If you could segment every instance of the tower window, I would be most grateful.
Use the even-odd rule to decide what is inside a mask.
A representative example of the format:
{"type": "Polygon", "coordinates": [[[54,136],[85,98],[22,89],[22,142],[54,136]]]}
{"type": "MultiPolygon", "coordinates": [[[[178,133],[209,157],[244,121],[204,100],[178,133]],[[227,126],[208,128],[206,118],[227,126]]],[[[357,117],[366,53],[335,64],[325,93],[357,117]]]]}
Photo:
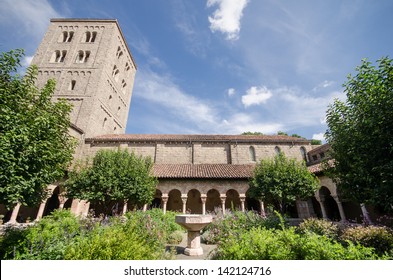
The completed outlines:
{"type": "Polygon", "coordinates": [[[72,38],[73,38],[74,32],[72,31],[63,31],[61,35],[60,34],[59,42],[71,42],[72,38]]]}
{"type": "Polygon", "coordinates": [[[120,47],[118,47],[116,55],[118,59],[123,55],[123,53],[120,47]]]}
{"type": "Polygon", "coordinates": [[[106,124],[107,120],[106,116],[103,121],[102,127],[104,128],[106,124]]]}
{"type": "Polygon", "coordinates": [[[254,162],[256,161],[255,148],[252,146],[249,147],[250,160],[254,162]]]}
{"type": "Polygon", "coordinates": [[[116,65],[115,65],[112,72],[112,75],[116,82],[118,80],[119,72],[119,70],[116,65]]]}
{"type": "Polygon", "coordinates": [[[281,153],[281,149],[277,146],[273,149],[275,150],[275,154],[278,155],[281,153]]]}
{"type": "Polygon", "coordinates": [[[119,117],[120,113],[121,107],[119,106],[117,109],[117,114],[119,117]]]}
{"type": "Polygon", "coordinates": [[[307,159],[306,154],[306,150],[303,146],[300,148],[301,156],[302,154],[302,158],[305,162],[307,159]]]}
{"type": "Polygon", "coordinates": [[[90,55],[90,51],[84,51],[80,50],[78,53],[77,57],[76,58],[76,63],[86,63],[88,60],[90,55]]]}
{"type": "Polygon", "coordinates": [[[50,62],[55,62],[57,63],[64,62],[64,61],[67,51],[63,50],[63,51],[56,50],[53,54],[51,58],[50,62]]]}
{"type": "Polygon", "coordinates": [[[82,39],[82,41],[87,43],[91,43],[95,42],[97,34],[97,32],[94,32],[86,31],[82,39]]]}
{"type": "Polygon", "coordinates": [[[70,90],[74,90],[75,89],[76,81],[75,80],[71,80],[69,86],[68,90],[69,89],[70,90]]]}
{"type": "Polygon", "coordinates": [[[127,85],[124,79],[122,81],[122,86],[123,92],[124,90],[127,85]]]}
{"type": "Polygon", "coordinates": [[[125,71],[129,71],[130,70],[130,66],[128,62],[127,62],[125,66],[125,71]]]}

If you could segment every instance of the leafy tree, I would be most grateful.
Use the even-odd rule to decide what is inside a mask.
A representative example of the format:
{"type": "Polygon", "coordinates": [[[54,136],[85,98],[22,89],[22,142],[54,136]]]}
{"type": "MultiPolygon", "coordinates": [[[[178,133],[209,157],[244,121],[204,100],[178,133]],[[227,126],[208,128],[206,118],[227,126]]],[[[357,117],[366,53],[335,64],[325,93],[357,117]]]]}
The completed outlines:
{"type": "Polygon", "coordinates": [[[151,202],[155,193],[156,186],[158,182],[156,178],[152,176],[152,168],[153,164],[150,158],[137,157],[134,153],[130,153],[126,150],[99,150],[91,162],[80,163],[75,165],[73,169],[69,172],[69,177],[65,184],[67,196],[97,203],[104,209],[106,213],[109,213],[109,207],[111,201],[127,201],[135,205],[142,205],[151,202]]]}
{"type": "Polygon", "coordinates": [[[22,49],[0,54],[0,182],[0,204],[4,204],[7,208],[11,208],[18,202],[25,205],[38,205],[46,195],[47,185],[62,177],[72,158],[75,141],[67,132],[70,124],[69,115],[72,106],[63,99],[55,103],[51,101],[55,88],[55,81],[50,79],[42,89],[38,89],[35,84],[38,71],[36,66],[28,67],[24,78],[16,73],[24,54],[22,49]]]}
{"type": "Polygon", "coordinates": [[[312,144],[310,145],[322,145],[322,141],[320,140],[315,139],[311,139],[310,143],[312,144]]]}
{"type": "Polygon", "coordinates": [[[246,131],[248,132],[244,132],[240,135],[265,135],[261,132],[256,132],[246,131]]]}
{"type": "Polygon", "coordinates": [[[278,131],[277,134],[278,135],[288,136],[288,134],[287,133],[282,131],[278,131]]]}
{"type": "Polygon", "coordinates": [[[333,104],[328,107],[327,118],[328,129],[326,133],[327,142],[332,146],[330,155],[334,160],[334,165],[327,166],[327,170],[343,194],[363,204],[368,203],[382,206],[386,209],[392,211],[393,207],[393,86],[393,61],[386,57],[377,61],[378,67],[373,66],[368,60],[363,60],[361,65],[356,68],[356,76],[349,75],[347,81],[344,85],[344,91],[347,97],[346,101],[335,100],[333,104]]]}
{"type": "Polygon", "coordinates": [[[253,177],[250,182],[250,195],[257,198],[272,204],[278,208],[280,213],[284,214],[288,205],[293,204],[298,199],[303,199],[312,196],[319,187],[319,183],[315,175],[309,172],[304,162],[303,161],[299,162],[294,159],[287,159],[284,154],[281,153],[273,159],[263,159],[255,168],[253,177]]]}

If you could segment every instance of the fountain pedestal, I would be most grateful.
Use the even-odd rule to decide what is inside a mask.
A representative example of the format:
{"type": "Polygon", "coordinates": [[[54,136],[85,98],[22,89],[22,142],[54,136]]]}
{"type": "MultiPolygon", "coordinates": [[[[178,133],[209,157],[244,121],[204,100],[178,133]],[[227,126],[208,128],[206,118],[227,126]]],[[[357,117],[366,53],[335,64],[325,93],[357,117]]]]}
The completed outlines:
{"type": "Polygon", "coordinates": [[[200,244],[200,230],[212,222],[212,216],[207,215],[188,214],[190,215],[177,215],[174,220],[183,227],[188,230],[188,235],[187,246],[184,252],[185,255],[192,256],[197,256],[203,254],[203,250],[200,244]]]}

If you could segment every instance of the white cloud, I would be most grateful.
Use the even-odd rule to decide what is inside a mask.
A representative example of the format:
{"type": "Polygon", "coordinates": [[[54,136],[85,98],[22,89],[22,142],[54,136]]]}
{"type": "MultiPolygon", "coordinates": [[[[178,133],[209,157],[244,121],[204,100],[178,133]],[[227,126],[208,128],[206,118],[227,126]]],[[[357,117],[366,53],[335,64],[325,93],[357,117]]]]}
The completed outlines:
{"type": "Polygon", "coordinates": [[[163,106],[170,115],[177,117],[180,120],[186,120],[200,127],[206,126],[210,126],[216,122],[216,113],[213,107],[205,101],[198,99],[186,93],[176,84],[172,81],[170,77],[161,76],[152,71],[146,70],[139,70],[137,82],[135,84],[135,94],[139,97],[159,105],[161,109],[163,106]]]}
{"type": "Polygon", "coordinates": [[[212,32],[218,31],[226,34],[226,40],[236,40],[239,38],[240,26],[240,21],[243,15],[243,9],[248,5],[248,0],[207,0],[207,6],[210,7],[217,5],[220,7],[214,11],[213,15],[208,17],[210,24],[210,28],[212,32]]]}
{"type": "Polygon", "coordinates": [[[236,94],[236,92],[234,88],[229,88],[227,91],[228,96],[232,96],[236,94]]]}
{"type": "Polygon", "coordinates": [[[259,121],[257,117],[251,114],[239,113],[234,113],[228,120],[224,120],[221,125],[218,125],[218,127],[223,133],[232,134],[240,134],[244,132],[251,131],[261,132],[265,134],[273,134],[278,131],[283,130],[283,125],[279,123],[271,122],[263,122],[259,121]]]}
{"type": "Polygon", "coordinates": [[[313,88],[313,91],[318,91],[318,90],[327,88],[335,84],[335,82],[334,81],[330,81],[326,80],[324,81],[316,86],[316,87],[313,88]]]}
{"type": "Polygon", "coordinates": [[[321,141],[325,141],[324,134],[325,133],[320,133],[316,134],[313,134],[312,139],[321,140],[321,141]]]}
{"type": "Polygon", "coordinates": [[[11,23],[18,28],[27,34],[33,37],[38,40],[42,38],[45,31],[49,23],[49,18],[57,18],[62,17],[51,5],[48,0],[37,0],[33,1],[27,0],[3,0],[1,4],[0,15],[0,22],[7,24],[11,23]]]}
{"type": "Polygon", "coordinates": [[[21,65],[24,67],[26,67],[30,66],[32,60],[34,56],[26,56],[23,58],[23,62],[22,60],[21,65]]]}
{"type": "Polygon", "coordinates": [[[270,90],[269,90],[265,87],[256,87],[254,86],[247,90],[245,95],[242,96],[242,102],[245,107],[247,107],[253,105],[257,105],[266,103],[266,101],[272,97],[272,94],[270,90]]]}

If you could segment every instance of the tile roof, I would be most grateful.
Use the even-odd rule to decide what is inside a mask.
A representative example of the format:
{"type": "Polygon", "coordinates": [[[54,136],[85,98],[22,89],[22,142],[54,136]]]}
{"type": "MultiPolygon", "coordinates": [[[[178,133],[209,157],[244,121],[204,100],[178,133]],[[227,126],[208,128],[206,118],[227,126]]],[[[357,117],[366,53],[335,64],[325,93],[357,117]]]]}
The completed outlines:
{"type": "Polygon", "coordinates": [[[155,177],[162,178],[183,178],[218,179],[247,179],[253,176],[254,164],[243,165],[221,164],[154,164],[153,171],[155,177]]]}
{"type": "Polygon", "coordinates": [[[227,142],[231,141],[236,142],[279,142],[292,143],[290,142],[303,143],[307,144],[311,141],[301,138],[282,135],[208,135],[186,134],[111,134],[109,135],[104,135],[98,136],[91,138],[87,138],[85,142],[111,142],[134,141],[138,142],[149,141],[166,141],[179,142],[202,141],[227,142]]]}
{"type": "Polygon", "coordinates": [[[315,165],[308,166],[308,170],[312,173],[314,173],[314,174],[322,172],[322,167],[321,163],[317,163],[319,164],[313,164],[315,165]]]}

